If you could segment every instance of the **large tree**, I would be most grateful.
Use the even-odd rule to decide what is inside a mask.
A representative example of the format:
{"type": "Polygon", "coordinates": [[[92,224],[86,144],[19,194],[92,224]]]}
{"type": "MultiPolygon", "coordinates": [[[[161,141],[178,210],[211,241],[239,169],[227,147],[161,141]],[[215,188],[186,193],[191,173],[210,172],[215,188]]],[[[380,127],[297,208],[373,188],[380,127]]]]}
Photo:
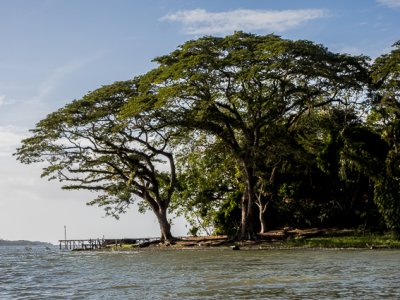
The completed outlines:
{"type": "Polygon", "coordinates": [[[380,133],[382,137],[386,142],[389,148],[385,161],[386,168],[375,181],[375,200],[385,220],[387,227],[400,233],[400,133],[400,40],[393,45],[392,51],[377,58],[372,66],[371,79],[372,111],[369,117],[375,130],[380,133]]]}
{"type": "MultiPolygon", "coordinates": [[[[162,107],[171,125],[183,128],[203,131],[219,138],[240,166],[245,191],[241,201],[242,216],[241,227],[238,237],[242,239],[256,239],[253,218],[260,175],[270,178],[283,148],[273,146],[279,143],[280,132],[289,132],[300,116],[308,113],[314,109],[337,102],[348,102],[353,92],[362,88],[366,76],[365,58],[331,53],[323,46],[307,41],[296,41],[286,40],[274,35],[259,36],[240,32],[226,37],[205,37],[187,42],[168,55],[154,59],[160,65],[144,77],[144,85],[148,91],[155,94],[157,107],[162,107]]],[[[127,112],[134,113],[140,99],[135,98],[127,107],[127,112]]]]}
{"type": "Polygon", "coordinates": [[[108,214],[116,217],[138,198],[142,199],[141,208],[150,207],[158,219],[162,240],[172,240],[169,222],[167,218],[167,210],[176,184],[175,163],[169,144],[171,136],[164,128],[160,127],[153,111],[143,106],[128,118],[120,118],[120,111],[129,99],[139,97],[138,88],[139,77],[135,79],[104,86],[69,104],[41,120],[32,131],[33,135],[23,140],[16,153],[18,160],[25,164],[42,162],[46,162],[42,175],[63,182],[63,189],[79,189],[95,191],[97,197],[87,204],[103,206],[108,214]]]}

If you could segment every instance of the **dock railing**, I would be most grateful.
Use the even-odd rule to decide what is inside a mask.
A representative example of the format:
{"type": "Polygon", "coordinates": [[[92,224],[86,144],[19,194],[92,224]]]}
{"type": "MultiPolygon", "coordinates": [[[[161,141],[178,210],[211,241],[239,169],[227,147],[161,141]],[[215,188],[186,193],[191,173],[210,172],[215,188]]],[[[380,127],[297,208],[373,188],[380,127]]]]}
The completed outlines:
{"type": "Polygon", "coordinates": [[[59,240],[59,246],[60,250],[92,250],[104,248],[110,245],[133,244],[141,244],[146,242],[150,242],[155,241],[160,239],[156,238],[148,237],[150,238],[133,238],[111,239],[103,239],[105,238],[99,239],[100,238],[95,239],[91,239],[59,240]]]}

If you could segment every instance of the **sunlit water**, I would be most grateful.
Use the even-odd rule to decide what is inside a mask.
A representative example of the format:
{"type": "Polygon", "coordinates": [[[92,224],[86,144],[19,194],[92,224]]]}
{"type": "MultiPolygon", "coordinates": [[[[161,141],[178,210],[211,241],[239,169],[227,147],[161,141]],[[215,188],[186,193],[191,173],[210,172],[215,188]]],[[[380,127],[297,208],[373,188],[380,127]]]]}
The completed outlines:
{"type": "Polygon", "coordinates": [[[19,247],[0,247],[0,299],[400,299],[400,251],[357,250],[256,250],[252,251],[210,250],[119,252],[63,252],[55,248],[35,247],[31,248],[19,247]]]}

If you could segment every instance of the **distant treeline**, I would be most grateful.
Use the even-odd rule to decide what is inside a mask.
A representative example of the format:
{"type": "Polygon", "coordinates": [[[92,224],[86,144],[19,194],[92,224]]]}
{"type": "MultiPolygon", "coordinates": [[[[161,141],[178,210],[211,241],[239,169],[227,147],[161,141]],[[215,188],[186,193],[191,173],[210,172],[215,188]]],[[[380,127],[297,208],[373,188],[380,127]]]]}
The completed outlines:
{"type": "Polygon", "coordinates": [[[52,244],[44,242],[34,241],[21,240],[13,241],[6,240],[0,239],[0,246],[52,246],[52,244]]]}

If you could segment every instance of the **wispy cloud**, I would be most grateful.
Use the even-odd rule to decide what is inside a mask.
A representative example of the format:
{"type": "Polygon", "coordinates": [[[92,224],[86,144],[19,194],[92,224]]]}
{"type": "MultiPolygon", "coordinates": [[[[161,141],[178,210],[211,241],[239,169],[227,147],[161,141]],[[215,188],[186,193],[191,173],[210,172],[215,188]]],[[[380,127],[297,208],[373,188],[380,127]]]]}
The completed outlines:
{"type": "Polygon", "coordinates": [[[27,136],[27,131],[21,128],[20,128],[13,126],[0,126],[0,156],[9,156],[13,153],[14,153],[16,148],[20,143],[20,142],[23,138],[27,136]]]}
{"type": "Polygon", "coordinates": [[[6,104],[7,103],[6,100],[6,96],[4,95],[0,95],[0,107],[6,104]]]}
{"type": "Polygon", "coordinates": [[[390,7],[399,7],[400,9],[400,0],[377,0],[377,2],[383,5],[390,7]]]}
{"type": "Polygon", "coordinates": [[[53,70],[51,74],[38,86],[37,94],[34,98],[34,101],[41,101],[54,91],[61,84],[65,77],[83,67],[87,63],[84,61],[73,61],[65,64],[53,70]]]}
{"type": "Polygon", "coordinates": [[[91,63],[103,57],[104,53],[102,50],[98,53],[93,54],[89,57],[78,59],[67,62],[55,69],[50,73],[48,77],[43,80],[38,87],[37,94],[33,99],[34,102],[40,102],[42,101],[62,84],[66,77],[70,76],[86,66],[91,63]]]}
{"type": "Polygon", "coordinates": [[[241,9],[224,12],[209,12],[203,9],[197,9],[193,10],[184,10],[163,16],[160,20],[163,21],[177,22],[182,24],[186,33],[194,35],[201,34],[220,34],[231,33],[236,30],[250,31],[261,30],[278,32],[282,32],[299,26],[304,23],[311,20],[327,17],[328,15],[327,10],[317,9],[281,10],[280,11],[268,10],[255,10],[241,9]]]}

